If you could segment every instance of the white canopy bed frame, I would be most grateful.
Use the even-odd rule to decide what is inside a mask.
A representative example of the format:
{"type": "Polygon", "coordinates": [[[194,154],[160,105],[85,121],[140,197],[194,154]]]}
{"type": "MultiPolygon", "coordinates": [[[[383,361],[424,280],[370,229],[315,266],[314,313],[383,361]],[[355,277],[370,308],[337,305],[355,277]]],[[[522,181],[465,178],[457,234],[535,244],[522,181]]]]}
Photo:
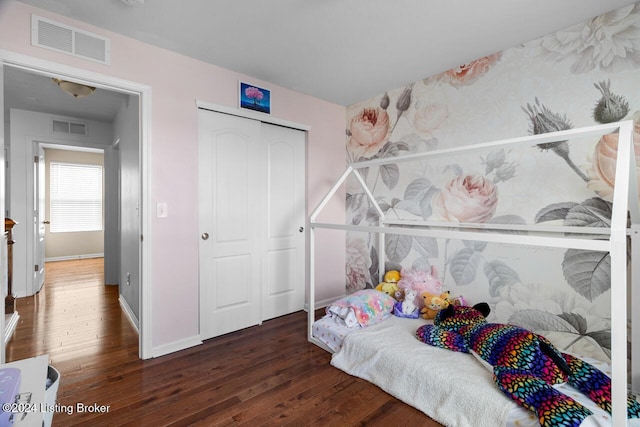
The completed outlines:
{"type": "MultiPolygon", "coordinates": [[[[310,257],[308,303],[308,340],[326,350],[331,352],[330,348],[313,336],[312,325],[315,320],[315,229],[328,229],[377,233],[380,248],[384,247],[385,234],[421,236],[451,239],[458,239],[532,246],[578,249],[609,252],[611,260],[611,357],[612,379],[612,419],[614,427],[626,425],[626,399],[628,390],[627,377],[630,367],[632,392],[640,393],[640,309],[632,309],[629,314],[627,258],[631,254],[631,275],[631,300],[637,308],[640,301],[640,252],[627,253],[627,237],[631,237],[632,247],[639,241],[640,213],[633,139],[633,121],[615,123],[586,127],[551,133],[508,139],[500,141],[351,163],[309,217],[310,257]],[[358,169],[373,166],[449,156],[480,149],[506,148],[518,145],[538,145],[580,137],[599,136],[613,132],[619,132],[618,151],[612,209],[611,228],[537,225],[507,225],[476,223],[449,223],[429,221],[395,220],[386,217],[358,169]],[[380,218],[378,227],[317,222],[319,214],[351,174],[357,179],[380,218]],[[637,339],[632,340],[631,367],[627,366],[628,315],[631,314],[632,336],[637,339]],[[528,234],[513,234],[514,229],[528,234]],[[628,211],[631,215],[628,225],[628,211]]],[[[385,267],[384,251],[380,250],[378,272],[383,276],[385,267]]]]}

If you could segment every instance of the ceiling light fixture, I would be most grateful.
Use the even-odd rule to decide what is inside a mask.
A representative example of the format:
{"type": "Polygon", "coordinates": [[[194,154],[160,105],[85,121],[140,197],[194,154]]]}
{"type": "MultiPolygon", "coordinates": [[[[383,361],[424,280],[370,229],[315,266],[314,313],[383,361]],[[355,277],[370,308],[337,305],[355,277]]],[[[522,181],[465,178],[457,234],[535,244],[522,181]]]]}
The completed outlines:
{"type": "Polygon", "coordinates": [[[62,80],[55,78],[51,79],[66,93],[76,98],[79,98],[87,96],[93,93],[96,88],[91,86],[85,85],[78,83],[62,80]]]}
{"type": "Polygon", "coordinates": [[[122,2],[128,6],[134,6],[145,3],[144,2],[144,0],[121,0],[122,2]]]}

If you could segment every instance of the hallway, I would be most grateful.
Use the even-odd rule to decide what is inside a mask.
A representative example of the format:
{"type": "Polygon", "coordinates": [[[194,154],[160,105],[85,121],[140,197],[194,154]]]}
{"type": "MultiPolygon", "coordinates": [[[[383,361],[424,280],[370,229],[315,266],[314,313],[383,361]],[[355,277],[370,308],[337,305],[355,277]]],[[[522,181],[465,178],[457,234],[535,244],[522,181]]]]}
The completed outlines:
{"type": "Polygon", "coordinates": [[[104,286],[103,257],[89,259],[50,262],[46,264],[46,275],[45,284],[41,292],[33,296],[16,299],[16,308],[20,316],[16,330],[7,347],[6,358],[10,361],[49,353],[51,363],[60,370],[68,361],[77,364],[79,360],[98,357],[109,358],[111,352],[127,351],[137,358],[138,346],[138,336],[118,304],[118,286],[104,286]]]}

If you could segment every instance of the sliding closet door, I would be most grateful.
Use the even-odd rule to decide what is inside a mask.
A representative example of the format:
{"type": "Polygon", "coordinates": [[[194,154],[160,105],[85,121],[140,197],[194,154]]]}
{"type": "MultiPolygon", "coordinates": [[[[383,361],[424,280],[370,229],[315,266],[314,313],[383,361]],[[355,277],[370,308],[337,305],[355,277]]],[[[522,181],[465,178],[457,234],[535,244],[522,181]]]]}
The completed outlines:
{"type": "Polygon", "coordinates": [[[266,184],[264,179],[266,165],[264,161],[266,149],[260,142],[260,122],[228,115],[199,110],[199,194],[200,256],[200,326],[202,340],[261,323],[261,256],[263,249],[262,237],[264,233],[262,228],[264,213],[260,207],[265,205],[266,184]]]}
{"type": "Polygon", "coordinates": [[[200,296],[200,326],[202,340],[257,324],[261,321],[303,309],[305,285],[305,208],[305,136],[304,132],[229,115],[201,110],[199,114],[200,138],[199,154],[200,296]]]}
{"type": "Polygon", "coordinates": [[[305,167],[305,133],[301,131],[262,123],[262,140],[267,149],[267,205],[265,209],[265,251],[263,267],[263,320],[269,319],[303,309],[305,293],[305,167]]]}

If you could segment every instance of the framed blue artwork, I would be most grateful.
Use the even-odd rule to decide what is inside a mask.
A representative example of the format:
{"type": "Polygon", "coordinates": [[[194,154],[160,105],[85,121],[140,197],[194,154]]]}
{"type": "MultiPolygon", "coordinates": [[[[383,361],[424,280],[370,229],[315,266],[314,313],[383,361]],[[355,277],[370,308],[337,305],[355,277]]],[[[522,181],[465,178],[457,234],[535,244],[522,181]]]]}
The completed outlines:
{"type": "Polygon", "coordinates": [[[270,114],[271,110],[271,105],[270,90],[243,82],[239,82],[239,99],[240,108],[257,111],[263,113],[270,114]]]}

